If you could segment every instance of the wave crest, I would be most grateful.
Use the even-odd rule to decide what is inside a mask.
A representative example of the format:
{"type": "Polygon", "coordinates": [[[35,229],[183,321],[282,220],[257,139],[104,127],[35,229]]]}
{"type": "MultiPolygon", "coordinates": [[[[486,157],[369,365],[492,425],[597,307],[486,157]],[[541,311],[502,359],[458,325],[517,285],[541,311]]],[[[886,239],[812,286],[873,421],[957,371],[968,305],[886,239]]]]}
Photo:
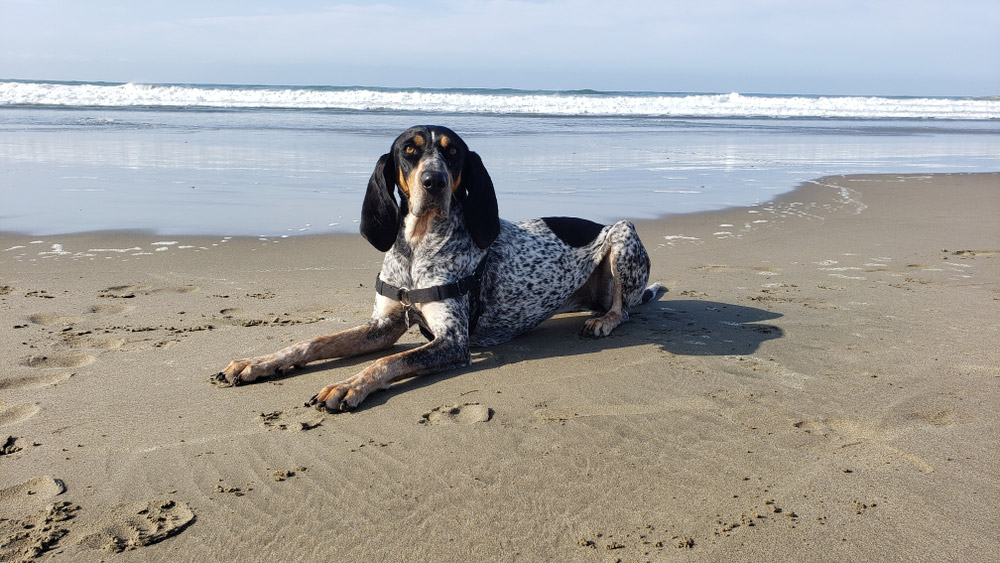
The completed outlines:
{"type": "Polygon", "coordinates": [[[747,95],[734,92],[727,94],[676,94],[670,93],[574,91],[570,92],[472,89],[395,89],[352,87],[299,87],[126,84],[0,81],[0,106],[113,107],[322,110],[576,116],[730,118],[802,118],[937,119],[987,120],[1000,119],[1000,98],[947,98],[747,95]]]}

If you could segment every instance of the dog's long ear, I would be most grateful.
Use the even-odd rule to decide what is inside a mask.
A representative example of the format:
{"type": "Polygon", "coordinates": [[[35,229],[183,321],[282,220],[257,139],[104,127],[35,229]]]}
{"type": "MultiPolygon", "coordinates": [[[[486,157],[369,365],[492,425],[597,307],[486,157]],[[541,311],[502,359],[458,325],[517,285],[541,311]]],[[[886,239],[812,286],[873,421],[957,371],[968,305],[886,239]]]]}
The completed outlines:
{"type": "Polygon", "coordinates": [[[385,252],[391,248],[396,239],[400,224],[400,209],[394,196],[396,167],[392,153],[387,153],[380,157],[371,176],[363,202],[360,229],[361,234],[376,248],[380,251],[385,252]]]}
{"type": "Polygon", "coordinates": [[[487,248],[499,234],[500,226],[497,201],[492,181],[481,159],[477,153],[470,151],[466,157],[463,167],[461,184],[467,194],[462,204],[466,226],[477,246],[481,249],[487,248]]]}

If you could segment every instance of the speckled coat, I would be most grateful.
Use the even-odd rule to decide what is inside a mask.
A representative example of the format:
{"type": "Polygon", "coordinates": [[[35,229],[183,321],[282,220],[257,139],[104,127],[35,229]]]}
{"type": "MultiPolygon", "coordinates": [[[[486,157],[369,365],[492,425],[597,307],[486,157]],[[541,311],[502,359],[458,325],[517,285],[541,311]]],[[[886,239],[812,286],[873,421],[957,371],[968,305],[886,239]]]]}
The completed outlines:
{"type": "Polygon", "coordinates": [[[525,332],[560,311],[587,310],[599,315],[584,322],[583,334],[604,337],[628,318],[628,308],[653,298],[660,285],[646,286],[651,264],[632,223],[624,220],[608,226],[577,218],[552,217],[513,223],[499,219],[493,184],[481,160],[452,130],[437,126],[418,126],[403,132],[376,164],[363,205],[361,230],[366,239],[385,253],[378,283],[411,290],[448,286],[473,274],[482,263],[482,275],[469,291],[426,302],[410,303],[398,293],[377,293],[372,319],[360,327],[296,343],[267,356],[232,361],[218,376],[218,381],[235,385],[274,375],[316,360],[351,356],[389,348],[410,326],[418,325],[430,342],[418,347],[381,358],[356,375],[323,388],[309,403],[332,412],[356,407],[371,391],[387,388],[393,380],[469,364],[470,346],[499,344],[525,332]]]}

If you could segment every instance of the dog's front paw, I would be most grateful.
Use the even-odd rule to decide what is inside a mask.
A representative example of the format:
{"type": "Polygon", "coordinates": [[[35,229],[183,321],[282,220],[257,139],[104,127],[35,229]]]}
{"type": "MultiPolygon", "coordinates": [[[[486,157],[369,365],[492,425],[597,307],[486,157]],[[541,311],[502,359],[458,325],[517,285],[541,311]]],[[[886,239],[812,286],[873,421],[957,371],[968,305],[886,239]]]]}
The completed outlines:
{"type": "Polygon", "coordinates": [[[234,360],[222,371],[215,376],[215,381],[221,384],[238,385],[273,376],[284,371],[284,367],[281,361],[270,361],[265,357],[234,360]]]}
{"type": "Polygon", "coordinates": [[[311,398],[307,405],[332,413],[350,410],[356,407],[364,400],[368,393],[352,380],[348,379],[325,387],[316,395],[311,398]]]}

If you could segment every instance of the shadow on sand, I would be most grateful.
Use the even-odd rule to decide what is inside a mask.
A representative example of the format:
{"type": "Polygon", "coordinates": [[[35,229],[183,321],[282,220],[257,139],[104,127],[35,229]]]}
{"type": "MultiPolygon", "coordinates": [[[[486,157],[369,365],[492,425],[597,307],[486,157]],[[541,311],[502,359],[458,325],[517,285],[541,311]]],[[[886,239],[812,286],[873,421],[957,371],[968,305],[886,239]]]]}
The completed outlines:
{"type": "MultiPolygon", "coordinates": [[[[763,322],[780,318],[780,314],[745,306],[702,300],[672,300],[660,298],[632,310],[629,321],[620,326],[608,337],[597,339],[581,336],[580,330],[589,315],[584,313],[559,315],[543,323],[531,331],[509,342],[487,348],[473,348],[473,363],[465,367],[403,380],[393,385],[389,390],[372,394],[359,406],[359,410],[382,405],[396,394],[429,385],[446,378],[523,361],[597,353],[603,350],[634,347],[653,344],[672,354],[682,356],[721,356],[754,354],[765,341],[783,337],[784,331],[777,326],[763,322]]],[[[356,363],[361,367],[382,356],[418,345],[396,345],[389,351],[350,359],[345,363],[341,360],[315,363],[292,375],[321,371],[333,365],[349,365],[356,363]]]]}

